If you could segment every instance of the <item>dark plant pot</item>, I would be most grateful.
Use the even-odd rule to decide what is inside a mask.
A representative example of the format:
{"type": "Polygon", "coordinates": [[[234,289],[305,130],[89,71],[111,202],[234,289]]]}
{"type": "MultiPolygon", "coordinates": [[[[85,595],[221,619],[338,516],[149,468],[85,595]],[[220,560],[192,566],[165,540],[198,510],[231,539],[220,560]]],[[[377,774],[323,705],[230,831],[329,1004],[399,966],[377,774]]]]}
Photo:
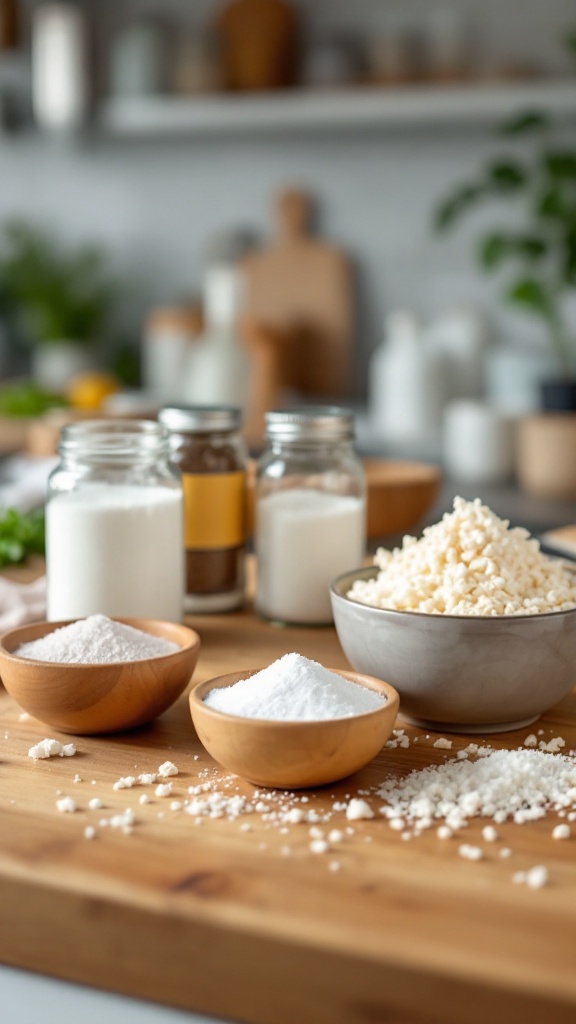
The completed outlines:
{"type": "Polygon", "coordinates": [[[576,379],[572,378],[560,378],[556,380],[543,381],[541,385],[542,407],[544,411],[551,412],[576,412],[576,379]]]}

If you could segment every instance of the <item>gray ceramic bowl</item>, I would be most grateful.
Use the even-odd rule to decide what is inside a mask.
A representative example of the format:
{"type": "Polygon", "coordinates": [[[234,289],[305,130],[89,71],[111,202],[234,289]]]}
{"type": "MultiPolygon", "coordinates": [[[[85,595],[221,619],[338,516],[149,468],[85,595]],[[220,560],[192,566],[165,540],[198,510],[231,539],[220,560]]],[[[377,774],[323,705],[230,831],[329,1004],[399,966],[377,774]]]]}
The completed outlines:
{"type": "Polygon", "coordinates": [[[385,610],[361,604],[345,596],[355,580],[374,578],[378,571],[376,566],[349,572],[335,579],[330,587],[335,626],[344,651],[354,670],[384,679],[400,693],[400,714],[417,724],[436,730],[475,733],[500,732],[524,727],[570,692],[576,681],[576,610],[527,616],[471,617],[385,610]]]}

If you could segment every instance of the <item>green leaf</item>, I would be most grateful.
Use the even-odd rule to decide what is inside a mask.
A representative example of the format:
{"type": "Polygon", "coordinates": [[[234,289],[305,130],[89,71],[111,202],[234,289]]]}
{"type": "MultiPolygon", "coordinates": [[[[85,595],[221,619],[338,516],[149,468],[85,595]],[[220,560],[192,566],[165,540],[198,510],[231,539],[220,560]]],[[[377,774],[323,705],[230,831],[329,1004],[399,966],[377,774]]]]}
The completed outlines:
{"type": "Polygon", "coordinates": [[[576,224],[568,231],[565,242],[564,267],[564,280],[567,285],[576,285],[576,224]]]}
{"type": "Polygon", "coordinates": [[[541,131],[549,127],[551,123],[549,118],[540,111],[525,111],[503,123],[500,130],[501,134],[508,135],[517,135],[534,131],[541,131]]]}
{"type": "Polygon", "coordinates": [[[544,165],[548,174],[553,178],[560,179],[572,179],[576,178],[576,151],[557,151],[547,154],[544,161],[544,165]]]}
{"type": "Polygon", "coordinates": [[[29,553],[45,554],[45,521],[44,510],[36,510],[32,512],[23,514],[14,509],[9,509],[0,515],[0,568],[12,564],[16,564],[24,560],[29,553]]]}
{"type": "Polygon", "coordinates": [[[569,216],[570,210],[570,206],[566,199],[564,192],[560,184],[556,182],[542,192],[537,198],[535,206],[535,212],[537,216],[552,220],[564,220],[569,216]]]}
{"type": "Polygon", "coordinates": [[[487,173],[488,180],[493,188],[502,192],[509,192],[519,190],[526,184],[527,178],[527,174],[521,164],[513,161],[497,161],[489,166],[487,173]]]}
{"type": "Polygon", "coordinates": [[[434,226],[437,231],[441,232],[450,228],[464,213],[481,199],[485,190],[483,185],[473,183],[460,186],[455,193],[440,203],[434,214],[434,226]]]}
{"type": "Polygon", "coordinates": [[[479,261],[484,268],[490,270],[500,265],[510,252],[510,243],[509,239],[506,235],[495,232],[484,237],[480,242],[478,252],[479,261]]]}
{"type": "Polygon", "coordinates": [[[506,297],[509,301],[539,315],[549,318],[553,311],[553,302],[546,286],[534,278],[526,277],[518,280],[507,290],[506,297]]]}

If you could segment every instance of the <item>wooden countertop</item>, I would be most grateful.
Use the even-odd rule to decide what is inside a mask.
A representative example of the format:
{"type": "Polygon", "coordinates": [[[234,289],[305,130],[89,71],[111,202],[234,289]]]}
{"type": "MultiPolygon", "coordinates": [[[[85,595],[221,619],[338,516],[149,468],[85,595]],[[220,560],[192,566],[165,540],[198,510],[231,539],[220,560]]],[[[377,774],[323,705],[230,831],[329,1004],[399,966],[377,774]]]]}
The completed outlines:
{"type": "MultiPolygon", "coordinates": [[[[342,800],[387,778],[453,756],[470,738],[455,736],[452,752],[432,747],[436,735],[406,728],[420,740],[406,749],[385,749],[366,770],[341,784],[308,793],[307,809],[332,816],[321,828],[355,829],[325,855],[310,852],[309,824],[277,826],[258,812],[231,822],[223,818],[196,820],[154,795],[154,788],[113,791],[113,783],[121,776],[154,770],[168,758],[179,767],[172,798],[185,800],[188,786],[210,781],[225,787],[227,778],[201,749],[192,727],[185,696],[151,727],[114,737],[77,739],[77,756],[34,762],[26,755],[31,745],[54,731],[32,719],[24,720],[11,698],[0,689],[0,958],[6,963],[140,997],[256,1024],[483,1024],[487,1022],[572,1024],[576,1018],[576,838],[560,843],[550,838],[556,815],[534,823],[498,826],[499,842],[483,843],[480,821],[475,821],[457,838],[442,842],[433,829],[406,842],[380,818],[348,823],[342,811],[332,811],[333,793],[342,800]],[[549,867],[550,885],[536,891],[512,883],[512,873],[539,864],[549,867]],[[131,834],[98,826],[98,820],[131,806],[137,818],[131,834]],[[473,863],[458,857],[459,841],[483,845],[486,858],[473,863]],[[57,792],[74,797],[79,809],[71,815],[56,811],[57,792]],[[104,803],[102,811],[88,810],[88,799],[98,796],[104,803]],[[86,824],[98,827],[95,840],[83,838],[86,824]],[[504,844],[514,851],[505,861],[497,853],[504,844]],[[151,802],[140,806],[138,796],[149,792],[151,802]]],[[[237,614],[189,618],[203,640],[195,682],[234,669],[263,666],[292,649],[334,668],[347,666],[333,629],[280,629],[262,623],[248,610],[237,614]]],[[[576,746],[576,692],[538,722],[546,738],[562,734],[569,749],[576,746]]],[[[487,738],[494,747],[519,746],[529,730],[487,738]]],[[[233,779],[229,790],[252,796],[253,787],[233,779]]],[[[368,796],[376,811],[381,801],[368,796]]]]}

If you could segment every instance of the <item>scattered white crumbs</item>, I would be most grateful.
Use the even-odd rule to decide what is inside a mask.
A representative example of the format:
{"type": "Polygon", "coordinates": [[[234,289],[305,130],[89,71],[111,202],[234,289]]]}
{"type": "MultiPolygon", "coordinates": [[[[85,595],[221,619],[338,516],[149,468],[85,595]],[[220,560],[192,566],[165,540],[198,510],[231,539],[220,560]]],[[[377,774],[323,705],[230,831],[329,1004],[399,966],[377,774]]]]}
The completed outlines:
{"type": "Polygon", "coordinates": [[[565,745],[565,740],[560,737],[554,737],[549,742],[541,741],[539,742],[538,746],[540,750],[550,753],[558,753],[565,745]]]}
{"type": "Polygon", "coordinates": [[[91,840],[95,838],[96,834],[96,830],[94,826],[89,825],[84,828],[84,836],[87,840],[91,840]]]}
{"type": "Polygon", "coordinates": [[[519,871],[514,873],[511,880],[516,884],[525,884],[530,888],[537,889],[546,885],[549,880],[549,873],[547,868],[543,865],[538,865],[526,871],[519,871]]]}
{"type": "Polygon", "coordinates": [[[113,789],[117,791],[128,788],[132,788],[135,784],[136,780],[134,776],[120,777],[113,785],[113,789]]]}
{"type": "Polygon", "coordinates": [[[553,828],[552,833],[552,838],[556,840],[565,840],[571,838],[571,827],[567,824],[559,824],[553,828]]]}
{"type": "Polygon", "coordinates": [[[46,738],[41,741],[29,749],[28,756],[34,759],[44,759],[56,756],[66,757],[73,756],[76,752],[76,748],[74,744],[61,744],[58,740],[50,738],[46,738]]]}
{"type": "Polygon", "coordinates": [[[82,780],[81,776],[77,773],[76,773],[73,778],[73,783],[78,783],[82,782],[82,780]]]}
{"type": "Polygon", "coordinates": [[[475,861],[483,859],[483,850],[480,847],[468,844],[461,844],[458,848],[458,853],[462,858],[475,861]]]}
{"type": "Polygon", "coordinates": [[[330,848],[329,844],[326,840],[322,839],[315,839],[310,842],[309,847],[310,851],[315,854],[323,854],[327,852],[330,848]]]}
{"type": "Polygon", "coordinates": [[[453,837],[453,832],[451,828],[446,825],[442,825],[437,828],[437,835],[439,839],[443,840],[447,840],[453,837]]]}
{"type": "Polygon", "coordinates": [[[389,823],[390,828],[397,831],[401,831],[405,829],[405,822],[403,818],[397,817],[399,818],[390,818],[389,823]]]}
{"type": "Polygon", "coordinates": [[[504,847],[500,849],[499,854],[500,857],[505,859],[509,858],[512,854],[512,850],[508,847],[504,847]]]}
{"type": "Polygon", "coordinates": [[[493,826],[487,825],[482,829],[482,833],[483,839],[487,842],[495,842],[498,838],[498,834],[496,830],[493,826]]]}
{"type": "Polygon", "coordinates": [[[376,792],[385,802],[381,812],[389,819],[401,818],[421,830],[431,827],[440,818],[452,829],[462,828],[470,818],[489,816],[497,825],[511,818],[517,825],[544,817],[548,810],[558,811],[576,806],[576,758],[525,748],[511,750],[476,747],[474,760],[453,758],[441,764],[414,771],[404,778],[386,780],[376,792]]]}
{"type": "Polygon", "coordinates": [[[177,800],[173,800],[170,804],[170,809],[173,811],[177,811],[181,810],[183,805],[181,801],[177,800]]]}
{"type": "Polygon", "coordinates": [[[101,809],[103,805],[101,799],[97,797],[94,797],[89,800],[88,805],[89,809],[93,810],[97,810],[101,809]]]}
{"type": "Polygon", "coordinates": [[[178,775],[178,768],[170,761],[168,760],[158,767],[158,776],[161,778],[166,778],[178,775]]]}
{"type": "Polygon", "coordinates": [[[139,797],[139,802],[142,806],[143,805],[149,802],[150,799],[149,796],[145,793],[139,797]]]}
{"type": "Polygon", "coordinates": [[[138,776],[138,782],[142,785],[151,785],[155,783],[157,778],[157,773],[143,773],[138,776]]]}
{"type": "Polygon", "coordinates": [[[344,841],[344,834],[341,830],[337,829],[331,829],[328,835],[328,841],[333,844],[334,844],[344,841]]]}
{"type": "Polygon", "coordinates": [[[56,806],[59,812],[66,813],[74,813],[76,810],[76,803],[71,797],[67,796],[61,798],[56,801],[56,806]]]}
{"type": "Polygon", "coordinates": [[[349,802],[346,809],[346,816],[348,820],[370,819],[374,817],[374,813],[369,804],[364,799],[352,798],[349,802]]]}
{"type": "Polygon", "coordinates": [[[535,747],[539,744],[535,734],[529,734],[524,740],[524,746],[529,747],[535,747]]]}
{"type": "Polygon", "coordinates": [[[158,784],[155,789],[155,795],[158,797],[167,797],[171,795],[172,791],[172,783],[158,784]]]}
{"type": "Polygon", "coordinates": [[[434,741],[433,747],[441,749],[452,749],[453,741],[443,737],[441,737],[434,741]]]}
{"type": "Polygon", "coordinates": [[[19,720],[22,721],[27,721],[31,716],[26,712],[21,712],[19,715],[19,720]]]}

